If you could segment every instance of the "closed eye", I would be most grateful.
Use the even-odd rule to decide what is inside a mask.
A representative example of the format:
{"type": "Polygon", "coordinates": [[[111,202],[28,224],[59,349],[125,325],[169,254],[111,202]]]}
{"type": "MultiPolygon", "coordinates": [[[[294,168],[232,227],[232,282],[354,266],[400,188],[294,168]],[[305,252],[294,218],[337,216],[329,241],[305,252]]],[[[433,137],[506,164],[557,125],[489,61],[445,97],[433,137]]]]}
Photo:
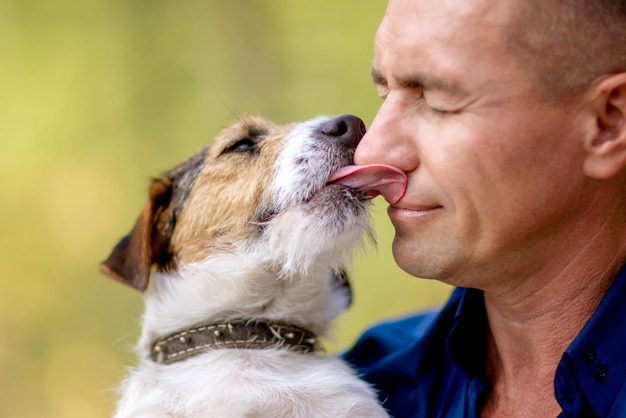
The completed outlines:
{"type": "Polygon", "coordinates": [[[223,150],[222,154],[226,153],[237,152],[254,152],[258,151],[258,146],[256,142],[250,138],[246,137],[238,140],[223,150]]]}

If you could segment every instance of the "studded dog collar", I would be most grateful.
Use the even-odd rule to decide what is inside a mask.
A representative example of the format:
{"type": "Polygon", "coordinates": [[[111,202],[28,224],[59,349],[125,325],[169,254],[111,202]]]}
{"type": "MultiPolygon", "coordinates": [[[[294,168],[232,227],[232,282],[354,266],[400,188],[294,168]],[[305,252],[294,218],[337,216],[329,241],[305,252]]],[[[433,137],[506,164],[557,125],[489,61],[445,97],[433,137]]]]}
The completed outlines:
{"type": "Polygon", "coordinates": [[[150,354],[152,360],[161,364],[170,364],[193,356],[201,353],[208,349],[226,348],[243,349],[284,348],[297,352],[305,354],[313,352],[317,347],[317,337],[311,332],[297,326],[272,321],[256,320],[235,320],[230,322],[200,326],[178,332],[153,343],[150,354]]]}

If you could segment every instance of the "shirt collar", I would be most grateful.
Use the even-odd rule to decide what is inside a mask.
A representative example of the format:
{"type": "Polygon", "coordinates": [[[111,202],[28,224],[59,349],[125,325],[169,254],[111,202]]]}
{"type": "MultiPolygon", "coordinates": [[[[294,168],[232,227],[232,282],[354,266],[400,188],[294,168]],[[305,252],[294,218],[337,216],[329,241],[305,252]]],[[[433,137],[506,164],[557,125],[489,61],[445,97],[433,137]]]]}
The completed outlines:
{"type": "Polygon", "coordinates": [[[469,378],[483,377],[486,348],[486,326],[487,322],[483,292],[476,289],[461,288],[456,290],[460,293],[460,298],[454,318],[454,322],[447,341],[448,354],[452,360],[465,374],[469,378]]]}
{"type": "Polygon", "coordinates": [[[589,320],[565,352],[557,369],[555,384],[556,397],[564,410],[582,405],[590,407],[596,416],[608,416],[611,408],[619,396],[625,381],[626,371],[626,267],[622,267],[606,294],[589,320]]]}
{"type": "MultiPolygon", "coordinates": [[[[584,416],[590,408],[595,416],[609,416],[612,406],[620,402],[626,404],[626,265],[620,271],[596,310],[582,330],[565,352],[557,368],[555,380],[555,395],[559,403],[568,416],[584,416]]],[[[486,330],[487,323],[483,292],[475,289],[457,289],[460,297],[453,324],[447,340],[447,350],[451,359],[468,378],[481,383],[477,386],[483,389],[487,387],[485,376],[486,330]]],[[[479,393],[474,395],[481,398],[479,393]]]]}
{"type": "Polygon", "coordinates": [[[486,342],[487,322],[483,292],[475,289],[458,288],[459,301],[455,314],[453,324],[447,339],[447,353],[452,362],[466,377],[465,409],[468,413],[463,416],[479,416],[479,411],[487,393],[488,383],[485,377],[486,342]]]}

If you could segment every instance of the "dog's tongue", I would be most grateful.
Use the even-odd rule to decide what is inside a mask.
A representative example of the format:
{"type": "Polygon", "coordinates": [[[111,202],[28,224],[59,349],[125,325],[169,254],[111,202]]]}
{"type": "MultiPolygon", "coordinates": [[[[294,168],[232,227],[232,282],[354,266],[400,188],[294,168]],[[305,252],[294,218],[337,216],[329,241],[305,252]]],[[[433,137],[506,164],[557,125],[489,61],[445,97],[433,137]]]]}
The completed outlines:
{"type": "Polygon", "coordinates": [[[399,200],[403,195],[406,189],[407,177],[403,171],[395,167],[386,165],[374,164],[370,165],[351,165],[341,168],[330,176],[329,183],[340,184],[366,192],[370,199],[382,194],[386,201],[393,204],[399,200]]]}

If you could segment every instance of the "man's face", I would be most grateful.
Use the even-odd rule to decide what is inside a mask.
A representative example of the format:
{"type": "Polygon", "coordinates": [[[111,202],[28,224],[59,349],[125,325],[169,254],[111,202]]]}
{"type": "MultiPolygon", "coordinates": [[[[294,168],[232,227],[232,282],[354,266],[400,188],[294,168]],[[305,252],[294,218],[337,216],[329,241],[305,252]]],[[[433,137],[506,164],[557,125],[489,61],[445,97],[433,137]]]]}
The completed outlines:
{"type": "Polygon", "coordinates": [[[406,193],[402,199],[389,207],[389,215],[396,231],[392,252],[401,268],[416,276],[439,279],[456,285],[487,288],[492,278],[529,274],[544,267],[542,263],[566,236],[569,225],[583,209],[585,179],[580,168],[584,154],[576,101],[557,104],[544,102],[531,87],[530,77],[506,50],[503,29],[514,13],[510,1],[496,0],[390,0],[387,11],[376,36],[373,76],[383,103],[368,132],[358,147],[355,159],[357,164],[380,163],[393,165],[405,171],[409,179],[406,193]]]}

